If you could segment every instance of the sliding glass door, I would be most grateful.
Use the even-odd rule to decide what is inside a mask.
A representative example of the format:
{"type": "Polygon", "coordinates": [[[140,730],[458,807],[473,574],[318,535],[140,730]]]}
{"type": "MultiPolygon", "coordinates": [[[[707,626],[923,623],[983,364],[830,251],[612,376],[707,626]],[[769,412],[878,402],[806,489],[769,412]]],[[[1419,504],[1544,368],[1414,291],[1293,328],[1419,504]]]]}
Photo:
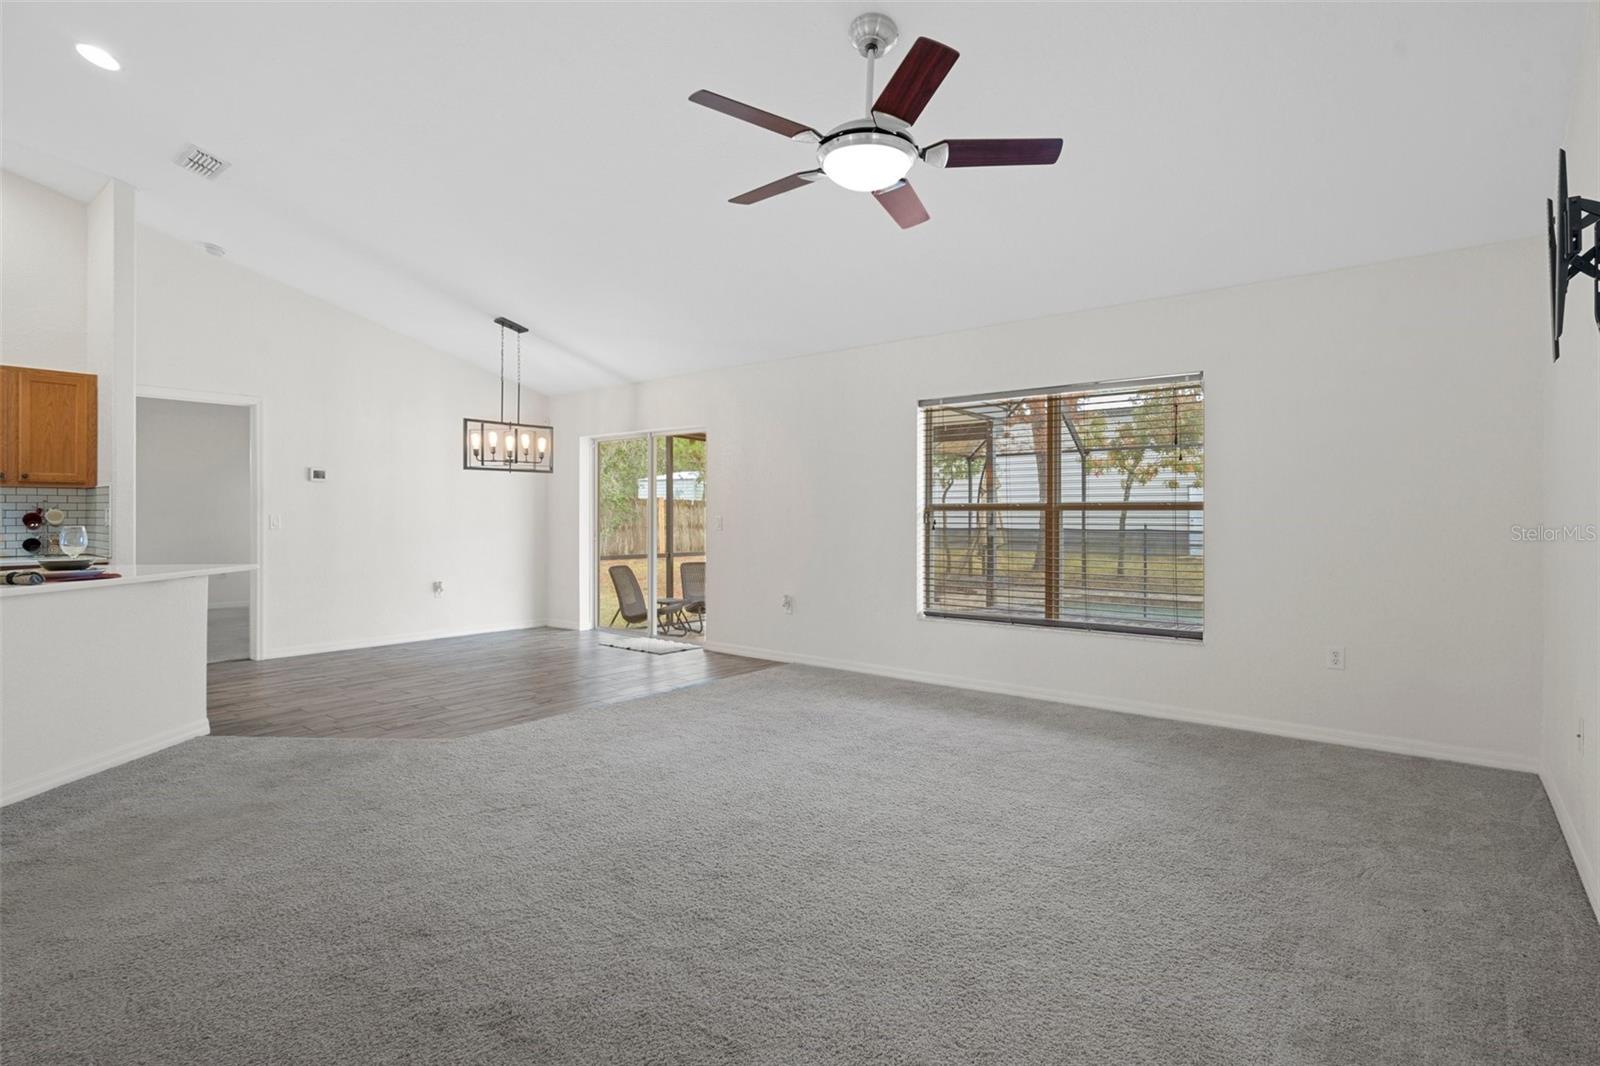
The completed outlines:
{"type": "Polygon", "coordinates": [[[596,443],[596,623],[598,627],[616,629],[649,627],[650,558],[651,540],[646,492],[649,483],[650,442],[647,436],[601,440],[596,443]]]}
{"type": "Polygon", "coordinates": [[[704,432],[647,433],[596,441],[595,558],[596,626],[678,640],[703,642],[705,630],[706,513],[705,509],[706,439],[704,432]]]}
{"type": "Polygon", "coordinates": [[[657,507],[659,515],[656,555],[657,593],[665,607],[658,625],[666,636],[698,642],[704,641],[705,606],[706,534],[707,517],[705,507],[706,437],[703,433],[662,435],[655,437],[657,507]]]}

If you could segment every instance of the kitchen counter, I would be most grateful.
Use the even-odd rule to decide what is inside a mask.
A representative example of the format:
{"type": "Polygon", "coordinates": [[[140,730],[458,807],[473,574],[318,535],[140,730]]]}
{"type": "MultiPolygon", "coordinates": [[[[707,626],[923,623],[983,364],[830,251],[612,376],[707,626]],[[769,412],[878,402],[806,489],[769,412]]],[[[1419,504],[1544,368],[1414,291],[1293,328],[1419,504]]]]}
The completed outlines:
{"type": "Polygon", "coordinates": [[[0,587],[0,803],[10,803],[209,732],[206,693],[209,580],[215,574],[254,570],[250,564],[112,564],[111,569],[125,576],[115,579],[0,587]]]}
{"type": "Polygon", "coordinates": [[[113,562],[104,566],[107,571],[123,575],[116,579],[47,581],[43,585],[23,586],[0,584],[0,598],[108,588],[157,581],[164,581],[195,577],[208,577],[219,574],[253,571],[256,567],[252,564],[125,564],[113,562]]]}

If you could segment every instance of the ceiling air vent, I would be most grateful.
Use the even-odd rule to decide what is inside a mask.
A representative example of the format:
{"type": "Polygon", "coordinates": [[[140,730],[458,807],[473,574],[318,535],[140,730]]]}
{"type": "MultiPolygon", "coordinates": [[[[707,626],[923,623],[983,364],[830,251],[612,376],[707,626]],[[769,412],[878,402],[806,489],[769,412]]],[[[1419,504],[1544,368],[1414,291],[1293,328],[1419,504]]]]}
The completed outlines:
{"type": "Polygon", "coordinates": [[[174,162],[181,167],[205,178],[213,180],[229,167],[229,163],[191,144],[175,158],[174,162]]]}

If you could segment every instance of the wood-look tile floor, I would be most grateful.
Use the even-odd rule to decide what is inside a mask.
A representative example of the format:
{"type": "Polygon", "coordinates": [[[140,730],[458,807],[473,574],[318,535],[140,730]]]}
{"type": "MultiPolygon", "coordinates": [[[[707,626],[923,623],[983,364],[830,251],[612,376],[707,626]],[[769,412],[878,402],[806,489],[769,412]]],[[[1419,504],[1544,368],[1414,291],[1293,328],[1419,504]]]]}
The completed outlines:
{"type": "Polygon", "coordinates": [[[215,663],[248,659],[250,651],[249,607],[211,607],[208,612],[208,624],[207,663],[215,663]]]}
{"type": "Polygon", "coordinates": [[[444,738],[469,735],[600,704],[655,694],[766,668],[771,662],[700,650],[668,655],[654,655],[601,646],[594,633],[542,628],[272,660],[214,663],[208,668],[208,709],[212,735],[332,737],[444,738]]]}

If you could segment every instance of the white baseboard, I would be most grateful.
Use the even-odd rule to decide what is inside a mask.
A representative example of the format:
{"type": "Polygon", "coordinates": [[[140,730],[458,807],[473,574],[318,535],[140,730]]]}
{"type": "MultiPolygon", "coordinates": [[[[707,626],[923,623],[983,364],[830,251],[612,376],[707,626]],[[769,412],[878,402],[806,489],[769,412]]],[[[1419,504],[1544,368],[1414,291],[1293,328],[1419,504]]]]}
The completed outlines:
{"type": "Polygon", "coordinates": [[[549,619],[543,624],[547,627],[572,630],[576,630],[580,627],[575,619],[549,619]]]}
{"type": "Polygon", "coordinates": [[[261,659],[275,659],[350,650],[355,650],[457,637],[479,635],[541,627],[549,624],[542,620],[527,620],[479,627],[450,628],[339,641],[333,641],[269,648],[262,653],[261,659]]]}
{"type": "Polygon", "coordinates": [[[7,805],[144,756],[192,738],[210,734],[209,722],[205,717],[178,728],[98,754],[87,759],[26,778],[19,782],[8,781],[0,792],[0,805],[7,805]]]}
{"type": "Polygon", "coordinates": [[[1208,711],[1172,705],[995,682],[847,660],[799,654],[712,641],[705,646],[710,651],[855,672],[962,689],[1068,704],[1088,708],[1201,724],[1284,737],[1526,772],[1539,772],[1538,757],[1419,740],[1208,711]]]}
{"type": "Polygon", "coordinates": [[[1600,920],[1600,870],[1596,869],[1563,797],[1546,774],[1541,772],[1541,780],[1567,843],[1568,848],[1596,917],[1600,920]]]}

